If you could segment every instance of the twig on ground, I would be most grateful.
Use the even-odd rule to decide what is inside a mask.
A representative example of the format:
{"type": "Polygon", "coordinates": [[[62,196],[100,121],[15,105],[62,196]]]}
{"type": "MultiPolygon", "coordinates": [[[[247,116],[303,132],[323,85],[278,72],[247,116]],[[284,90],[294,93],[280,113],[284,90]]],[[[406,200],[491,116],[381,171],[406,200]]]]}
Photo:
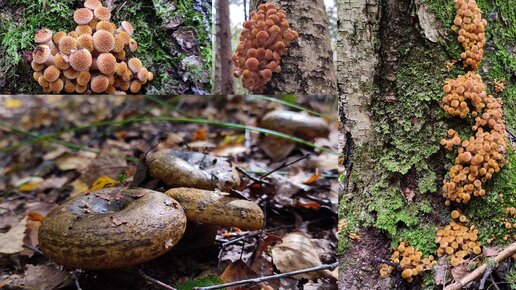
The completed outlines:
{"type": "Polygon", "coordinates": [[[171,290],[177,290],[177,289],[156,279],[153,278],[144,273],[142,270],[138,270],[138,274],[147,281],[160,287],[164,289],[171,290]]]}
{"type": "Polygon", "coordinates": [[[480,281],[479,288],[480,290],[484,289],[485,283],[490,275],[493,269],[492,267],[488,267],[484,273],[481,280],[480,281]]]}
{"type": "Polygon", "coordinates": [[[477,268],[472,272],[468,274],[458,281],[456,281],[445,288],[445,290],[457,290],[462,289],[462,287],[471,282],[477,279],[490,267],[492,267],[493,261],[496,265],[507,258],[516,253],[516,241],[505,248],[505,249],[498,253],[498,255],[489,261],[483,264],[477,268]]]}
{"type": "Polygon", "coordinates": [[[301,270],[272,275],[249,279],[239,281],[231,282],[219,285],[203,287],[195,287],[192,289],[199,290],[212,290],[241,285],[255,285],[259,283],[271,280],[275,280],[280,278],[292,276],[300,274],[319,271],[324,270],[333,270],[338,266],[338,262],[335,263],[318,266],[301,270]]]}
{"type": "MultiPolygon", "coordinates": [[[[283,162],[280,166],[268,172],[260,177],[259,180],[264,180],[262,179],[284,168],[301,161],[311,156],[310,155],[309,153],[308,153],[303,156],[291,162],[287,163],[288,162],[283,162]]],[[[255,182],[248,184],[242,191],[251,187],[255,185],[258,182],[255,182]]]]}
{"type": "Polygon", "coordinates": [[[295,226],[293,225],[286,225],[278,227],[277,227],[265,230],[254,232],[249,233],[237,238],[227,241],[218,241],[222,243],[220,246],[222,248],[228,247],[227,246],[238,242],[244,239],[258,236],[265,232],[269,232],[277,230],[284,229],[292,228],[295,226]]]}
{"type": "Polygon", "coordinates": [[[249,174],[242,169],[238,167],[236,167],[236,170],[244,175],[250,179],[255,183],[257,183],[269,185],[271,184],[269,182],[255,177],[249,174]]]}

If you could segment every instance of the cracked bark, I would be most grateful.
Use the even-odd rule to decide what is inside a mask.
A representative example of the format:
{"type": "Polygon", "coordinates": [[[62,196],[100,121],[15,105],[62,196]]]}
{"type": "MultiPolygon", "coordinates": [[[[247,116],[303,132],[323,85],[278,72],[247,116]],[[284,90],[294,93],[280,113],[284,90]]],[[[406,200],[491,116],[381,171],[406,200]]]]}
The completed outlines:
{"type": "Polygon", "coordinates": [[[215,38],[215,47],[214,51],[216,51],[214,63],[214,76],[212,93],[216,95],[229,95],[234,94],[234,80],[232,72],[232,62],[231,58],[232,54],[231,39],[230,17],[229,4],[229,0],[216,0],[215,4],[217,9],[216,20],[215,25],[216,29],[215,38]]]}
{"type": "MultiPolygon", "coordinates": [[[[282,73],[273,75],[272,79],[267,86],[264,92],[266,94],[280,94],[291,93],[305,95],[337,95],[337,87],[335,69],[332,51],[328,18],[325,8],[323,0],[290,1],[288,0],[272,0],[279,9],[284,9],[287,13],[287,17],[291,27],[299,33],[300,37],[289,48],[289,54],[283,57],[281,61],[282,73]]],[[[251,0],[251,7],[256,7],[261,1],[251,0]]]]}

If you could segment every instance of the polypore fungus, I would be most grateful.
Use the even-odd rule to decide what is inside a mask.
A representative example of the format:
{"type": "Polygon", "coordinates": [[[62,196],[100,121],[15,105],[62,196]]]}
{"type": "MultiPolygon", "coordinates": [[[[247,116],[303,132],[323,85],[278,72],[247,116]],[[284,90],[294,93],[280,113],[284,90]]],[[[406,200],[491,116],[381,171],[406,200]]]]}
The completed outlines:
{"type": "Polygon", "coordinates": [[[139,93],[143,85],[152,80],[153,74],[146,69],[139,59],[132,57],[131,66],[127,66],[130,60],[126,57],[126,51],[136,52],[137,48],[137,41],[131,38],[134,32],[134,28],[128,21],[122,21],[119,28],[111,21],[111,11],[98,0],[86,0],[83,8],[77,9],[72,17],[77,24],[75,30],[68,33],[60,31],[54,34],[49,29],[43,29],[36,32],[34,41],[39,44],[34,51],[31,66],[35,72],[40,72],[42,75],[34,74],[34,78],[46,93],[55,93],[63,90],[67,93],[96,93],[121,94],[126,92],[139,93]]]}
{"type": "MultiPolygon", "coordinates": [[[[401,269],[401,274],[402,278],[407,280],[408,283],[412,282],[415,276],[420,275],[423,271],[431,269],[433,265],[437,263],[432,255],[430,255],[423,259],[423,254],[412,246],[410,246],[408,242],[401,242],[395,249],[389,260],[393,263],[398,264],[401,269]]],[[[395,269],[392,265],[383,264],[380,269],[380,275],[383,277],[387,276],[395,269]]]]}
{"type": "Polygon", "coordinates": [[[289,44],[298,37],[298,33],[290,28],[284,10],[277,10],[273,3],[259,4],[257,10],[251,13],[251,18],[244,22],[242,31],[240,37],[240,41],[232,57],[233,62],[235,67],[233,76],[238,77],[242,76],[242,85],[248,90],[255,93],[262,93],[267,83],[271,80],[273,72],[280,73],[282,69],[280,65],[282,56],[287,54],[289,44]]]}

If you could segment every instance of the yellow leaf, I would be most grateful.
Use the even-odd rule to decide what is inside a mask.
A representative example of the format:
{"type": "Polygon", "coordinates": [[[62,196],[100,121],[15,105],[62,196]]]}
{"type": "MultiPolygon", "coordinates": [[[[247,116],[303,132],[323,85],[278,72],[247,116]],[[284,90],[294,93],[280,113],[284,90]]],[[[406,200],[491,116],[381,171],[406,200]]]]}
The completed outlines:
{"type": "Polygon", "coordinates": [[[32,191],[38,186],[44,182],[44,181],[42,178],[38,177],[29,177],[24,183],[18,186],[19,190],[26,192],[28,192],[32,191]]]}
{"type": "Polygon", "coordinates": [[[70,197],[74,197],[84,192],[88,191],[88,185],[83,182],[79,180],[76,180],[70,184],[73,186],[73,190],[70,194],[70,197]]]}
{"type": "Polygon", "coordinates": [[[4,101],[4,107],[8,109],[18,109],[22,107],[23,106],[23,102],[21,100],[13,99],[8,99],[4,101]]]}
{"type": "Polygon", "coordinates": [[[89,189],[90,191],[99,190],[105,188],[113,187],[117,185],[119,182],[107,176],[101,176],[95,181],[89,189]]]}

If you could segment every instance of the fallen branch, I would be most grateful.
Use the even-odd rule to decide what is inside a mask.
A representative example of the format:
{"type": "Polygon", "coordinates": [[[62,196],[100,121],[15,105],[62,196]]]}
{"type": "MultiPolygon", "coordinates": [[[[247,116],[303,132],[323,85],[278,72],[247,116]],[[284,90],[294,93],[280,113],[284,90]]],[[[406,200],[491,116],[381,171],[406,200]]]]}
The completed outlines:
{"type": "Polygon", "coordinates": [[[271,280],[275,280],[280,278],[292,276],[296,275],[310,272],[314,272],[324,270],[333,270],[338,266],[338,262],[330,264],[322,265],[315,267],[278,274],[267,276],[238,281],[231,282],[219,285],[203,287],[194,287],[193,290],[209,290],[220,289],[228,287],[243,285],[255,285],[259,283],[271,280]]]}
{"type": "Polygon", "coordinates": [[[493,263],[498,264],[515,253],[516,253],[516,242],[511,244],[506,248],[497,254],[498,255],[489,261],[477,268],[472,272],[468,274],[461,279],[447,286],[444,290],[457,290],[461,289],[467,284],[477,279],[482,276],[482,275],[489,267],[493,267],[493,263]]]}
{"type": "Polygon", "coordinates": [[[488,267],[486,271],[484,273],[481,280],[480,279],[479,290],[483,290],[485,286],[485,283],[493,270],[493,267],[488,267]]]}

